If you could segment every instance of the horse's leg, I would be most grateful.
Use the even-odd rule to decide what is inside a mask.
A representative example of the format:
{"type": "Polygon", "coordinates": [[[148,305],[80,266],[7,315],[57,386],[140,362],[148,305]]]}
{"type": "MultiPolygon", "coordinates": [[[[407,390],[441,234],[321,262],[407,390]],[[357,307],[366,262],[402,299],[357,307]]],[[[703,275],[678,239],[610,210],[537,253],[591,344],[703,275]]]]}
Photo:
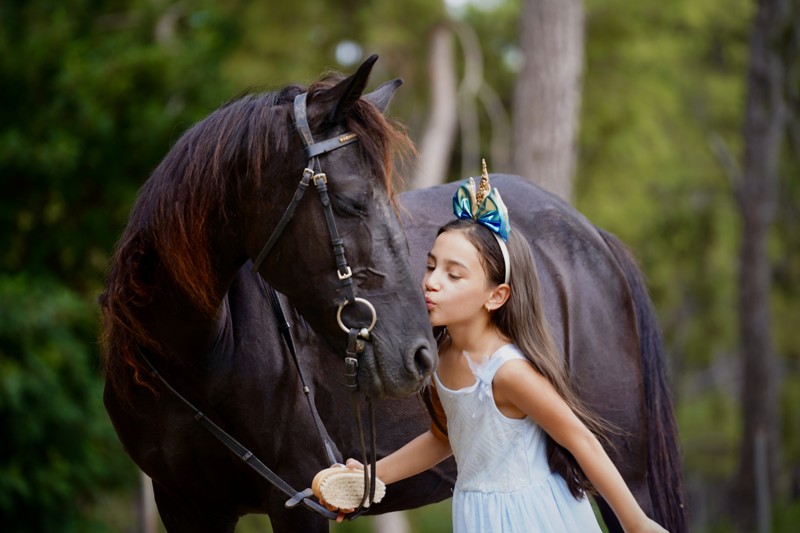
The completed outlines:
{"type": "Polygon", "coordinates": [[[624,533],[624,530],[617,519],[613,511],[607,503],[601,497],[597,496],[594,499],[601,514],[608,533],[624,533]]]}
{"type": "Polygon", "coordinates": [[[329,525],[328,520],[311,512],[305,512],[299,509],[288,510],[284,509],[272,511],[269,516],[272,528],[274,533],[293,533],[297,532],[320,533],[329,533],[329,525]]]}
{"type": "Polygon", "coordinates": [[[154,482],[153,486],[155,499],[161,519],[166,529],[170,533],[234,533],[239,517],[234,514],[224,514],[219,512],[219,507],[212,505],[200,505],[190,501],[186,498],[165,489],[160,485],[154,482]]]}

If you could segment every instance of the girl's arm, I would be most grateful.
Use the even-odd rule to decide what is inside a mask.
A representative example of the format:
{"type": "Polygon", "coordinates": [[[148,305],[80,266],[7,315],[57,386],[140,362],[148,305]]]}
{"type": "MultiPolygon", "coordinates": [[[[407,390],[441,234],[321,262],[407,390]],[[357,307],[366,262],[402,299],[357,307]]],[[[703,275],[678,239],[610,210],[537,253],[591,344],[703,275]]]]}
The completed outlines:
{"type": "MultiPolygon", "coordinates": [[[[376,464],[376,476],[388,485],[424,471],[440,463],[453,454],[448,441],[436,437],[429,429],[396,451],[380,460],[376,464]]],[[[353,459],[349,459],[346,466],[351,467],[364,468],[361,464],[353,459]]]]}
{"type": "Polygon", "coordinates": [[[531,418],[560,445],[570,451],[587,477],[613,510],[626,532],[666,531],[646,516],[616,468],[597,439],[578,418],[548,380],[533,368],[528,362],[519,360],[506,363],[498,371],[494,378],[495,396],[499,402],[507,401],[531,418]]]}
{"type": "MultiPolygon", "coordinates": [[[[451,456],[452,452],[448,440],[436,436],[429,430],[411,441],[396,451],[376,462],[376,476],[387,485],[412,476],[431,468],[451,456]]],[[[363,470],[364,466],[357,460],[350,458],[346,462],[346,468],[363,470]]],[[[336,521],[341,523],[347,514],[353,511],[353,509],[340,509],[336,521]]]]}

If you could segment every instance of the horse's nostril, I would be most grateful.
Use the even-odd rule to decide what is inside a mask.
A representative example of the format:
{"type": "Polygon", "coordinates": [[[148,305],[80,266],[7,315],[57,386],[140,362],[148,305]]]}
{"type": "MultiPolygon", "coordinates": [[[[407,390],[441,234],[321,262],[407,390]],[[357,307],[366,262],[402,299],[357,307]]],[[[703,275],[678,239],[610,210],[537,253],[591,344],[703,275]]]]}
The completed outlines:
{"type": "Polygon", "coordinates": [[[433,355],[427,343],[425,343],[416,350],[414,354],[414,368],[419,377],[427,377],[432,371],[434,367],[434,360],[433,355]]]}

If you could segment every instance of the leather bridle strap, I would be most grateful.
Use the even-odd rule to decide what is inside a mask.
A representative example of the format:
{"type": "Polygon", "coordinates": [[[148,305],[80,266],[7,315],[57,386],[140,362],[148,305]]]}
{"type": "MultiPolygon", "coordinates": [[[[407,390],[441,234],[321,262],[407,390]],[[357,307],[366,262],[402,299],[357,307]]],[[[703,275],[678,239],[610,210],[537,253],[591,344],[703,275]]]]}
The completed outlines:
{"type": "Polygon", "coordinates": [[[347,515],[348,520],[352,520],[363,514],[368,508],[365,503],[373,504],[374,500],[376,481],[376,449],[377,451],[374,405],[371,397],[367,397],[367,401],[369,413],[369,427],[371,450],[368,459],[361,413],[360,399],[358,393],[357,375],[358,365],[358,355],[364,350],[364,341],[357,329],[353,328],[349,330],[345,361],[346,368],[345,373],[345,386],[351,391],[351,400],[362,452],[362,463],[364,467],[364,487],[370,490],[365,490],[358,508],[351,513],[347,515]]]}
{"type": "Polygon", "coordinates": [[[293,508],[301,503],[311,510],[330,520],[335,520],[339,514],[329,510],[311,498],[314,492],[309,488],[302,491],[297,491],[271,470],[247,448],[208,418],[187,399],[169,384],[145,355],[144,351],[140,347],[139,354],[148,366],[150,370],[170,392],[194,413],[194,419],[199,422],[214,436],[261,476],[290,498],[284,505],[288,508],[293,508]]]}
{"type": "Polygon", "coordinates": [[[278,324],[278,328],[294,362],[314,423],[317,433],[323,445],[327,460],[332,464],[341,462],[341,458],[337,458],[336,447],[328,435],[317,409],[312,399],[311,394],[301,367],[291,332],[291,327],[287,319],[277,293],[271,286],[267,287],[261,276],[257,276],[262,291],[269,301],[278,324]]]}
{"type": "Polygon", "coordinates": [[[258,272],[263,262],[274,246],[288,223],[291,219],[296,208],[303,196],[313,175],[313,172],[306,168],[290,203],[287,207],[272,234],[253,263],[252,272],[258,272]]]}
{"type": "Polygon", "coordinates": [[[327,176],[322,172],[319,157],[358,140],[356,134],[349,132],[315,144],[308,124],[306,106],[307,92],[297,96],[294,101],[295,126],[305,145],[305,153],[308,158],[308,166],[305,170],[292,199],[272,233],[270,237],[253,263],[253,271],[258,272],[261,266],[294,214],[296,208],[312,180],[317,188],[325,211],[326,222],[330,232],[339,279],[343,282],[348,302],[353,303],[352,286],[350,279],[352,273],[345,259],[343,242],[339,237],[327,192],[327,176]]]}

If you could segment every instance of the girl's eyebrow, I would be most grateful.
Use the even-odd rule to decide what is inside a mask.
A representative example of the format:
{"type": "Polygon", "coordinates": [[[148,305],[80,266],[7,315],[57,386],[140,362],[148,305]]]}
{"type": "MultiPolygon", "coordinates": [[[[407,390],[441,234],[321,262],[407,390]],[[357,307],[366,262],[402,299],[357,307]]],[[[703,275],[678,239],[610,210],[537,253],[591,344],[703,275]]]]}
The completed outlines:
{"type": "MultiPolygon", "coordinates": [[[[451,259],[445,259],[444,261],[445,265],[450,266],[455,266],[463,268],[468,270],[468,267],[464,264],[458,261],[451,259]]],[[[431,253],[430,252],[427,254],[429,259],[436,261],[436,257],[431,253]]]]}

